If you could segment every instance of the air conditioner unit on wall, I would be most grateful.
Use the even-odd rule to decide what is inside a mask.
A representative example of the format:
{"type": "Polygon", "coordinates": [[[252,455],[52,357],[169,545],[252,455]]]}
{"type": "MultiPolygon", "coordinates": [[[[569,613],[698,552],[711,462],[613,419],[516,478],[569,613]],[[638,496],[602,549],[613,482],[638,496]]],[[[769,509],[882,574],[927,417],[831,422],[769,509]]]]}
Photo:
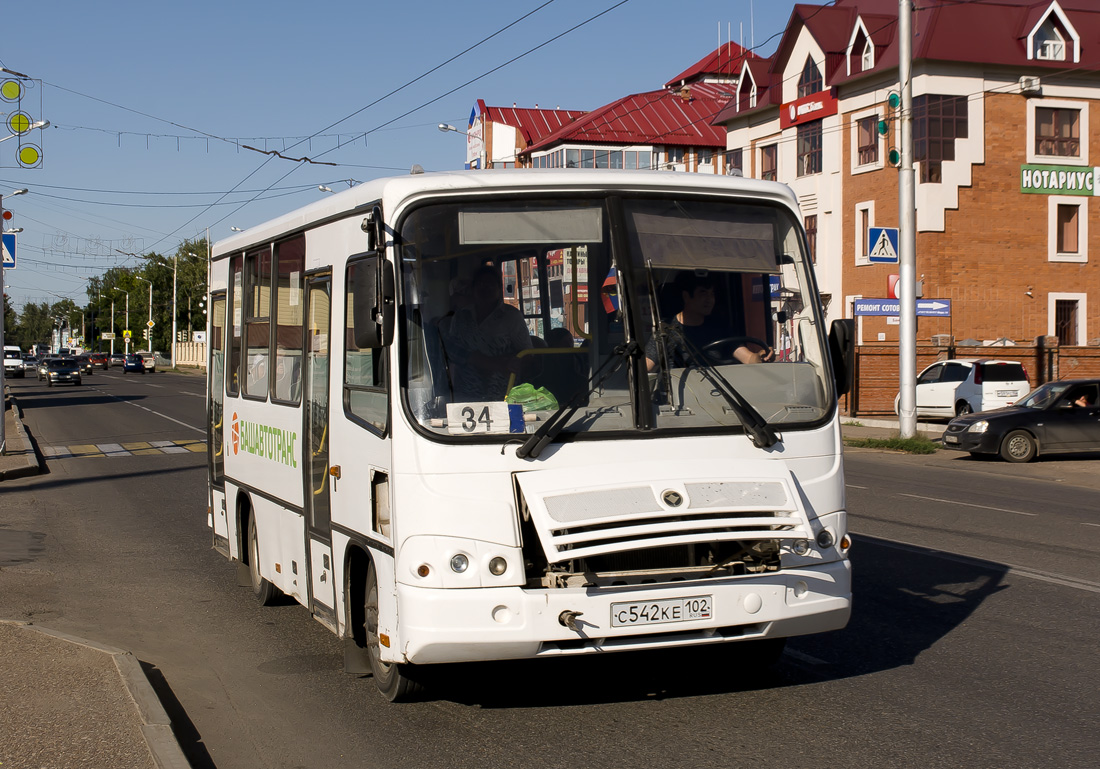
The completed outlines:
{"type": "Polygon", "coordinates": [[[1038,76],[1020,76],[1019,83],[1021,93],[1027,95],[1038,95],[1042,93],[1041,81],[1038,76]]]}

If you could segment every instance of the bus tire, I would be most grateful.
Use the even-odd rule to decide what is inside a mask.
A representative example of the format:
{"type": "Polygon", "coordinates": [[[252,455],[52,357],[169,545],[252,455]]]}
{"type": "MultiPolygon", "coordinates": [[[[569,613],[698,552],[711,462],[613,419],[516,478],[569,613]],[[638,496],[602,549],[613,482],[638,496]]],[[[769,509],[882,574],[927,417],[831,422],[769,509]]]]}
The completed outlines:
{"type": "Polygon", "coordinates": [[[388,702],[405,702],[416,698],[422,690],[422,686],[408,676],[410,666],[405,664],[383,662],[380,657],[379,622],[379,593],[375,570],[372,565],[367,571],[364,593],[364,625],[366,642],[373,678],[378,689],[388,702]]]}
{"type": "Polygon", "coordinates": [[[259,563],[258,540],[257,531],[254,514],[249,517],[248,534],[248,562],[252,591],[259,604],[263,606],[270,606],[277,602],[280,592],[273,584],[261,576],[259,563]]]}

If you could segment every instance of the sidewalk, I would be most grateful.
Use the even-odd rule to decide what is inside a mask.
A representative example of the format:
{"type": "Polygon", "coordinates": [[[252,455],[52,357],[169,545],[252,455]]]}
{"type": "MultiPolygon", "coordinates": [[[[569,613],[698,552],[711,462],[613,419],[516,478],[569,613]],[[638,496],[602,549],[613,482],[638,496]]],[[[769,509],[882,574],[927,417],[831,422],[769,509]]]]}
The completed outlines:
{"type": "Polygon", "coordinates": [[[14,398],[7,398],[3,415],[5,427],[5,451],[0,457],[0,481],[38,474],[40,469],[33,447],[23,426],[18,406],[14,398]]]}
{"type": "MultiPolygon", "coordinates": [[[[45,769],[76,767],[111,767],[115,769],[186,769],[190,766],[172,731],[171,721],[139,663],[132,654],[28,623],[0,619],[0,762],[0,767],[33,767],[45,769]]],[[[6,449],[0,460],[0,482],[40,473],[37,457],[21,421],[17,403],[12,399],[4,413],[6,449]]],[[[0,590],[3,585],[3,571],[19,564],[22,540],[6,537],[0,516],[0,590]]]]}

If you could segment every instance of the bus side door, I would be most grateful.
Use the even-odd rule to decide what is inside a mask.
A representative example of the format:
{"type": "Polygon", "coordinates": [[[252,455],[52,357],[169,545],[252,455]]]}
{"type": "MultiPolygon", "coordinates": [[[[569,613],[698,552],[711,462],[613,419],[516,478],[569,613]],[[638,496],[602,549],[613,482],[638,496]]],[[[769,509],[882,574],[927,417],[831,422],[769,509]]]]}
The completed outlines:
{"type": "Polygon", "coordinates": [[[304,393],[305,406],[303,410],[305,443],[305,501],[311,589],[310,610],[320,620],[335,631],[336,627],[333,579],[329,459],[329,390],[331,353],[331,275],[312,278],[307,285],[304,393]]]}

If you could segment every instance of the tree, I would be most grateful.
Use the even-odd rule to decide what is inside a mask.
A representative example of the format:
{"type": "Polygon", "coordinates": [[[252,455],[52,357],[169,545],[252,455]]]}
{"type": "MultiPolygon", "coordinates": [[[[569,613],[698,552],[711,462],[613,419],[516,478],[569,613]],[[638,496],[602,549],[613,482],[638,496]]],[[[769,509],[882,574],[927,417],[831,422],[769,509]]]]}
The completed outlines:
{"type": "Polygon", "coordinates": [[[18,339],[18,344],[24,349],[30,349],[32,345],[50,342],[53,322],[49,305],[45,301],[37,304],[29,303],[24,306],[14,336],[9,336],[9,327],[5,324],[5,339],[12,338],[18,339]]]}

